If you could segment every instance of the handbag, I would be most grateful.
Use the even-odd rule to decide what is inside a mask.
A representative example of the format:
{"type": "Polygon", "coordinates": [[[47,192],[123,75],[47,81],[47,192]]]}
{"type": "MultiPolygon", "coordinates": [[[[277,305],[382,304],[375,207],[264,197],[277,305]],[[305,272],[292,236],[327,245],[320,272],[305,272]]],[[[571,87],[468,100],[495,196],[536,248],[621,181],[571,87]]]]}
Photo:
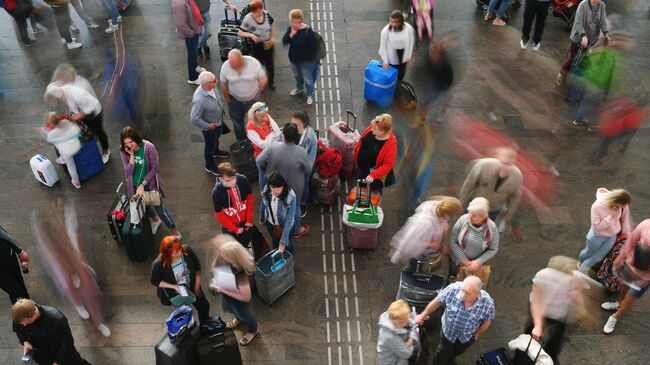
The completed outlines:
{"type": "Polygon", "coordinates": [[[231,130],[223,120],[222,125],[221,135],[225,135],[230,133],[231,131],[231,130]]]}
{"type": "Polygon", "coordinates": [[[139,224],[144,216],[145,212],[145,206],[142,197],[137,197],[135,196],[131,198],[129,203],[130,213],[130,218],[131,224],[139,224]]]}
{"type": "Polygon", "coordinates": [[[76,122],[80,130],[80,136],[79,138],[81,142],[86,142],[92,139],[94,135],[93,131],[84,122],[80,120],[76,122]]]}
{"type": "MultiPolygon", "coordinates": [[[[160,206],[161,204],[161,195],[159,190],[151,190],[149,191],[145,191],[143,196],[144,204],[148,206],[160,206]]],[[[158,186],[159,188],[158,181],[158,177],[156,173],[156,186],[158,186]]]]}
{"type": "Polygon", "coordinates": [[[467,268],[463,266],[460,266],[457,273],[456,278],[457,281],[463,281],[467,277],[471,275],[478,276],[483,284],[483,288],[486,288],[488,283],[491,272],[491,268],[490,265],[482,265],[477,272],[473,274],[469,273],[467,268]]]}

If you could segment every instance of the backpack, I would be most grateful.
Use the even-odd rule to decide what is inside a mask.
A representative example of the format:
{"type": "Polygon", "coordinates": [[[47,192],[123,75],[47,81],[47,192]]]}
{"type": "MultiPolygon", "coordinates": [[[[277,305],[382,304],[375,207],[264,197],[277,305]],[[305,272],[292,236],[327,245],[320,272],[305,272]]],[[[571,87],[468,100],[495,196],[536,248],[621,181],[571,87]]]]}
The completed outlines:
{"type": "Polygon", "coordinates": [[[191,307],[184,305],[175,309],[166,320],[167,328],[167,334],[172,343],[176,343],[180,342],[189,329],[193,328],[196,324],[193,318],[193,311],[191,307]]]}
{"type": "Polygon", "coordinates": [[[324,41],[321,35],[317,32],[312,30],[313,34],[314,33],[317,43],[317,50],[315,55],[315,59],[318,60],[324,59],[327,53],[327,49],[324,41]]]}
{"type": "Polygon", "coordinates": [[[341,169],[342,165],[342,161],[343,157],[341,152],[338,149],[331,147],[328,148],[321,140],[318,141],[319,149],[323,151],[323,152],[319,154],[315,161],[318,171],[319,175],[324,178],[328,178],[338,174],[341,169]]]}

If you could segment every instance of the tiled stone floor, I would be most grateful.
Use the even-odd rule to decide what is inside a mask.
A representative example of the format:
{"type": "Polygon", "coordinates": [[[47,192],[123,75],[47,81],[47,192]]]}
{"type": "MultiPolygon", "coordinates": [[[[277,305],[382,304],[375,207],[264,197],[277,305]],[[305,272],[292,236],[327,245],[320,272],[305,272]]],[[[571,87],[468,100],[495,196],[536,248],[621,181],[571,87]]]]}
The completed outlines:
{"type": "MultiPolygon", "coordinates": [[[[69,61],[91,80],[99,94],[103,89],[104,66],[122,40],[102,32],[81,30],[82,50],[70,52],[61,49],[54,31],[46,32],[34,48],[22,48],[16,41],[10,16],[0,13],[0,207],[0,224],[13,233],[30,253],[35,263],[25,280],[35,301],[60,307],[69,317],[76,343],[83,355],[94,364],[154,364],[153,346],[164,333],[163,321],[170,309],[160,305],[148,280],[150,262],[136,263],[128,261],[122,248],[112,241],[104,217],[114,197],[113,191],[123,176],[117,156],[118,130],[132,122],[123,117],[107,117],[106,124],[114,155],[106,170],[76,191],[65,180],[50,190],[34,181],[27,162],[34,153],[54,154],[35,132],[45,110],[41,96],[55,66],[69,61]],[[39,253],[34,249],[28,224],[30,212],[59,197],[75,201],[85,224],[86,254],[97,272],[104,294],[106,319],[114,334],[107,340],[88,327],[56,293],[39,263],[39,253]]],[[[645,218],[650,204],[647,188],[648,131],[644,128],[636,135],[627,153],[607,156],[602,167],[589,166],[585,156],[598,144],[598,137],[569,125],[576,106],[567,104],[552,82],[569,43],[565,24],[549,15],[541,52],[521,51],[518,46],[523,9],[516,10],[511,25],[500,29],[480,21],[481,13],[472,0],[440,0],[435,17],[436,35],[454,31],[459,37],[459,45],[453,52],[458,80],[448,99],[448,111],[439,117],[442,127],[457,110],[482,117],[487,123],[490,111],[498,117],[492,124],[535,153],[544,157],[559,171],[562,193],[550,212],[527,207],[519,210],[525,241],[517,243],[506,233],[495,262],[489,291],[496,301],[497,316],[490,331],[460,359],[458,364],[472,364],[479,353],[504,345],[522,330],[531,278],[553,254],[578,255],[588,226],[589,207],[598,186],[625,187],[635,196],[632,210],[636,223],[645,218]],[[559,122],[566,136],[558,141],[550,131],[559,122]]],[[[387,189],[383,205],[387,217],[380,236],[381,246],[372,253],[349,253],[344,247],[338,206],[328,209],[311,208],[306,220],[314,229],[298,243],[296,259],[296,286],[270,307],[255,299],[253,308],[260,322],[261,336],[242,352],[246,364],[375,364],[376,319],[394,297],[400,273],[387,259],[388,242],[407,216],[400,189],[387,189]]],[[[157,145],[161,158],[161,172],[169,192],[167,203],[187,242],[207,259],[206,240],[219,230],[211,211],[210,191],[215,181],[201,167],[202,137],[188,119],[192,88],[185,83],[185,49],[175,34],[169,1],[136,0],[124,16],[122,35],[128,60],[133,64],[140,94],[139,108],[145,119],[135,125],[157,145]]],[[[311,19],[327,37],[331,57],[325,64],[316,104],[309,109],[320,131],[348,109],[356,111],[362,126],[380,109],[363,101],[363,69],[368,60],[376,57],[380,30],[398,0],[310,0],[269,0],[269,9],[275,16],[280,36],[287,25],[286,13],[294,6],[311,11],[311,19]]],[[[569,332],[561,358],[564,364],[648,364],[650,357],[650,302],[645,297],[619,324],[614,335],[606,336],[600,331],[607,314],[594,312],[598,325],[574,326],[569,332]]],[[[641,0],[609,1],[608,12],[621,14],[621,29],[633,36],[638,44],[626,54],[624,89],[647,100],[650,27],[648,3],[641,0]]],[[[288,95],[292,81],[285,49],[276,48],[277,91],[265,97],[276,120],[286,122],[291,110],[306,106],[288,95]]],[[[439,139],[436,151],[436,170],[431,193],[446,193],[449,178],[462,182],[464,168],[439,139]]],[[[19,347],[11,330],[8,300],[2,299],[5,306],[0,315],[0,364],[18,364],[19,347]]],[[[420,44],[407,76],[423,97],[428,77],[424,61],[425,48],[420,44]]],[[[221,14],[221,2],[216,0],[212,8],[215,29],[221,14]]],[[[200,63],[210,70],[219,70],[219,59],[200,63]]],[[[402,131],[409,121],[391,108],[402,131]]],[[[211,296],[213,313],[220,313],[218,298],[211,296]]],[[[210,42],[215,52],[217,47],[214,37],[210,42]]]]}

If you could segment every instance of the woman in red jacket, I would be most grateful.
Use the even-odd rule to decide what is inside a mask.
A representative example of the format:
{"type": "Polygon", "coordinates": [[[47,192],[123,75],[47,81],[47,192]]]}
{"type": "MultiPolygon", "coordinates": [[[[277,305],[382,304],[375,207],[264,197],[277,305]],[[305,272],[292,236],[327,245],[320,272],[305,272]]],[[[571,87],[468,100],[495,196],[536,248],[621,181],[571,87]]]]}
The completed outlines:
{"type": "Polygon", "coordinates": [[[370,124],[363,133],[355,148],[353,161],[357,164],[356,178],[363,179],[370,185],[373,190],[380,190],[395,183],[395,178],[393,170],[392,170],[397,158],[397,140],[395,136],[392,132],[392,117],[388,114],[381,114],[373,119],[370,124]]]}

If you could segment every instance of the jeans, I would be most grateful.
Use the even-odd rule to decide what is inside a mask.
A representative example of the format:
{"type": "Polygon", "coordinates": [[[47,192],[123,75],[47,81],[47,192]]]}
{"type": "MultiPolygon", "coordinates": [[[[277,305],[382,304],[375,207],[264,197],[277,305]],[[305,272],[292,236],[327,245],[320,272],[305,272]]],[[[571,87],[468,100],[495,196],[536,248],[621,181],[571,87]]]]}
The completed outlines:
{"type": "Polygon", "coordinates": [[[71,19],[70,17],[69,10],[67,5],[63,6],[51,6],[54,12],[54,16],[57,28],[61,37],[68,43],[72,42],[72,38],[70,32],[71,19]]]}
{"type": "Polygon", "coordinates": [[[222,310],[231,312],[239,321],[247,324],[248,328],[247,331],[250,333],[257,333],[257,320],[250,308],[250,303],[244,303],[235,300],[223,294],[222,299],[222,310]]]}
{"type": "Polygon", "coordinates": [[[522,31],[522,39],[526,44],[530,38],[530,33],[533,21],[535,19],[535,27],[533,37],[533,43],[537,43],[541,42],[541,38],[544,30],[546,18],[548,13],[549,1],[526,0],[524,11],[524,21],[522,31]]]}
{"type": "MultiPolygon", "coordinates": [[[[28,19],[24,17],[18,18],[20,17],[13,17],[16,22],[21,42],[25,44],[28,44],[31,40],[28,34],[27,20],[28,19]]],[[[9,14],[13,16],[13,11],[8,11],[9,14]]]]}
{"type": "Polygon", "coordinates": [[[110,16],[112,24],[116,24],[119,22],[117,21],[119,14],[119,12],[116,5],[115,0],[100,0],[103,5],[104,8],[106,9],[110,16]]]}
{"type": "Polygon", "coordinates": [[[306,96],[313,96],[314,92],[314,86],[315,82],[314,77],[314,67],[315,62],[306,62],[298,64],[294,63],[291,63],[291,68],[295,78],[296,83],[295,85],[296,89],[301,90],[306,89],[306,96]]]}
{"type": "Polygon", "coordinates": [[[212,19],[210,10],[200,14],[203,20],[204,24],[202,28],[202,32],[199,37],[198,45],[197,49],[203,47],[207,46],[207,42],[208,38],[212,35],[211,22],[212,19]]]}
{"type": "Polygon", "coordinates": [[[198,66],[197,58],[198,56],[198,51],[199,35],[193,36],[195,37],[185,39],[185,42],[187,53],[188,80],[193,81],[198,79],[198,73],[195,68],[198,66]]]}
{"type": "Polygon", "coordinates": [[[82,20],[88,25],[92,24],[94,21],[91,17],[86,14],[84,10],[80,0],[70,0],[70,3],[82,20]]]}
{"type": "Polygon", "coordinates": [[[92,131],[95,136],[97,136],[103,150],[108,150],[109,148],[108,139],[106,134],[103,128],[103,113],[101,112],[94,116],[87,116],[83,121],[92,131]]]}
{"type": "Polygon", "coordinates": [[[587,85],[584,95],[576,113],[576,120],[583,121],[591,111],[595,105],[599,104],[606,99],[606,90],[600,89],[595,86],[591,86],[587,85]]]}
{"type": "MultiPolygon", "coordinates": [[[[300,226],[299,222],[295,223],[291,233],[289,236],[289,241],[286,246],[286,250],[290,252],[293,256],[294,252],[294,241],[295,239],[293,235],[298,230],[300,226]]],[[[278,249],[279,245],[280,239],[273,236],[274,229],[274,225],[267,221],[266,220],[265,225],[269,233],[272,238],[273,249],[278,249]]]]}
{"type": "Polygon", "coordinates": [[[587,270],[597,263],[603,260],[607,255],[615,243],[616,235],[605,237],[595,235],[592,227],[586,235],[586,246],[579,254],[578,260],[581,264],[581,270],[587,270]]]}
{"type": "MultiPolygon", "coordinates": [[[[558,359],[563,343],[566,327],[566,323],[553,319],[545,317],[544,319],[543,332],[543,338],[544,344],[543,348],[548,355],[552,358],[553,364],[558,365],[560,364],[558,359]]],[[[530,315],[529,316],[523,333],[530,334],[534,328],[534,324],[530,315]]]]}
{"type": "Polygon", "coordinates": [[[465,352],[476,340],[472,339],[466,343],[463,343],[457,340],[453,343],[447,339],[441,331],[441,338],[436,349],[433,359],[433,364],[438,365],[448,365],[455,364],[455,358],[465,352]]]}
{"type": "Polygon", "coordinates": [[[265,51],[263,43],[256,43],[253,47],[253,57],[257,59],[265,68],[267,73],[269,85],[272,85],[274,82],[274,48],[269,49],[265,51]]]}
{"type": "Polygon", "coordinates": [[[488,8],[488,13],[493,14],[495,13],[495,9],[497,5],[498,2],[500,1],[499,7],[497,11],[497,18],[503,18],[510,2],[510,0],[490,0],[490,2],[488,8]]]}
{"type": "Polygon", "coordinates": [[[176,228],[175,222],[164,204],[164,200],[161,195],[160,206],[147,206],[146,208],[148,216],[159,216],[165,224],[167,228],[172,229],[176,228]]]}
{"type": "Polygon", "coordinates": [[[223,124],[212,130],[202,131],[205,142],[204,147],[204,151],[205,167],[211,169],[216,169],[216,163],[213,155],[219,152],[219,137],[220,137],[223,124]]]}
{"type": "Polygon", "coordinates": [[[229,114],[234,128],[235,136],[238,141],[247,139],[245,127],[246,122],[247,114],[252,105],[260,99],[257,97],[249,101],[240,101],[231,95],[231,100],[228,105],[229,107],[229,114]]]}

